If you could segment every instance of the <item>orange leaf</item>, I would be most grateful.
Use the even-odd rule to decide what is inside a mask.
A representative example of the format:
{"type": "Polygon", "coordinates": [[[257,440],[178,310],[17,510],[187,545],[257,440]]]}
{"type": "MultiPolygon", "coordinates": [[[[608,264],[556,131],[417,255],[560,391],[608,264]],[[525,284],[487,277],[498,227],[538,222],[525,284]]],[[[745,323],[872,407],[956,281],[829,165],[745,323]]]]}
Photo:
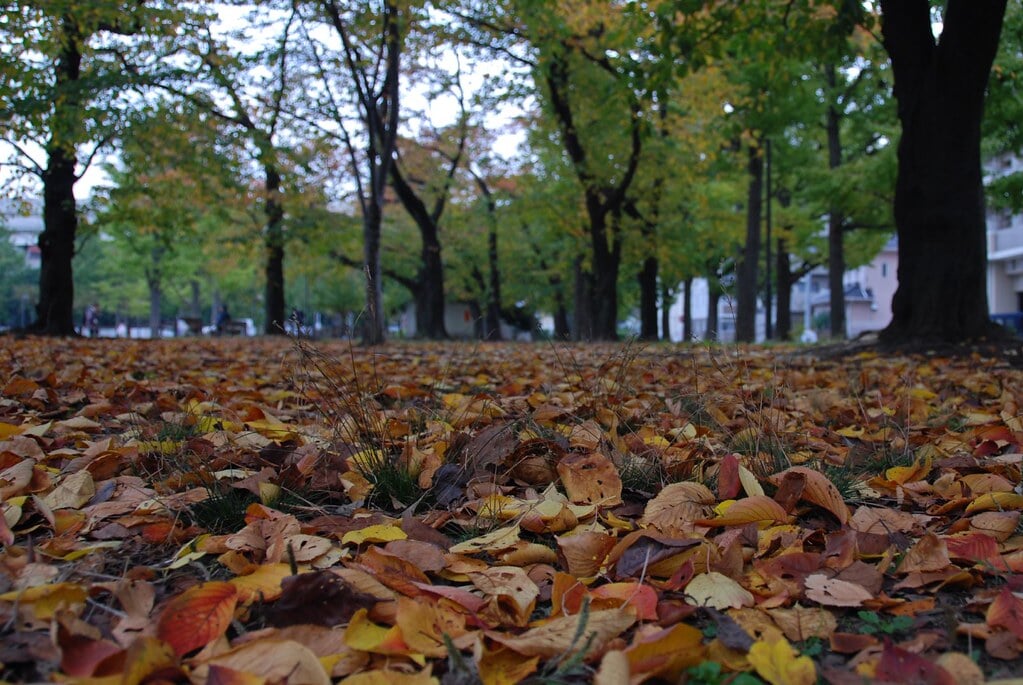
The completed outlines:
{"type": "Polygon", "coordinates": [[[559,461],[556,468],[569,499],[575,503],[611,506],[622,503],[621,495],[623,486],[617,469],[608,457],[596,452],[585,454],[570,454],[559,461]]]}
{"type": "Polygon", "coordinates": [[[234,585],[226,582],[212,581],[190,588],[169,602],[160,617],[157,627],[157,635],[171,646],[178,655],[182,655],[204,646],[224,634],[231,622],[238,599],[238,592],[234,585]]]}
{"type": "Polygon", "coordinates": [[[646,677],[660,676],[670,682],[677,682],[680,674],[684,669],[700,663],[704,658],[704,648],[702,644],[703,634],[694,627],[682,623],[641,638],[625,650],[629,666],[629,671],[632,676],[642,675],[646,677]]]}

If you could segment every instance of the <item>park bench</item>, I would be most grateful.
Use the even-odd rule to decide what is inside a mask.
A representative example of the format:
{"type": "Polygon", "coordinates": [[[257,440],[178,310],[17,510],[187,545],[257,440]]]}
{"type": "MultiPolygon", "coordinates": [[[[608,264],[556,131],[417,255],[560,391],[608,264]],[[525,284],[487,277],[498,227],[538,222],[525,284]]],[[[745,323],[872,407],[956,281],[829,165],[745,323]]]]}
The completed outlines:
{"type": "Polygon", "coordinates": [[[221,323],[218,328],[216,334],[219,335],[233,336],[246,335],[246,323],[243,321],[232,321],[234,320],[221,323]]]}

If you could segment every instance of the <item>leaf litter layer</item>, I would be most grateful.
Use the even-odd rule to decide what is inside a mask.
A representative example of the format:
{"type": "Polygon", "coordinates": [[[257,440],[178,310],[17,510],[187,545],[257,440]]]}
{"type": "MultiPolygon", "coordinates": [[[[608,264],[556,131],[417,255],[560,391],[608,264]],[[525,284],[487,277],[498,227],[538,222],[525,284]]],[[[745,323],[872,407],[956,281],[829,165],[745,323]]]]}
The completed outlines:
{"type": "Polygon", "coordinates": [[[375,349],[282,340],[69,341],[4,339],[0,380],[0,662],[7,681],[257,683],[765,682],[775,684],[878,682],[973,683],[1017,673],[1023,663],[1022,376],[996,360],[873,356],[820,360],[793,350],[649,346],[397,344],[375,349]]]}

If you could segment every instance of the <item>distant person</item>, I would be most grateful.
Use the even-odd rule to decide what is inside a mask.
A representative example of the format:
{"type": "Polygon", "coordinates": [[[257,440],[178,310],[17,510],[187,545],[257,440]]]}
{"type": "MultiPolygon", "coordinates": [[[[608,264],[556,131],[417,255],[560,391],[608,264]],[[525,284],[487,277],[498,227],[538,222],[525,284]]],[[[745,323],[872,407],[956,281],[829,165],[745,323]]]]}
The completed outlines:
{"type": "Polygon", "coordinates": [[[85,307],[83,322],[83,334],[88,330],[90,337],[98,337],[99,333],[99,307],[96,303],[91,303],[85,307]]]}
{"type": "Polygon", "coordinates": [[[296,335],[301,336],[304,334],[304,322],[305,314],[301,309],[293,308],[291,314],[291,319],[294,324],[296,335]]]}
{"type": "Polygon", "coordinates": [[[225,325],[231,322],[231,316],[226,305],[221,305],[219,309],[216,321],[216,331],[221,334],[225,325]]]}

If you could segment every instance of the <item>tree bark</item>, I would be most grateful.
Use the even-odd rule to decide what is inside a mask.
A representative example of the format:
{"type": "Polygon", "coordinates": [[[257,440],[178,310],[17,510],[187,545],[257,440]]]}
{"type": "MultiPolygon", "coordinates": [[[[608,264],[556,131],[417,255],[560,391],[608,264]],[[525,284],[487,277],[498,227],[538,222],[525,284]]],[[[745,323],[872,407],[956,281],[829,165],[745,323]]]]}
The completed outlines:
{"type": "MultiPolygon", "coordinates": [[[[834,205],[829,208],[828,219],[828,273],[830,314],[830,334],[833,339],[840,340],[846,338],[846,318],[844,292],[844,274],[845,270],[844,247],[844,218],[834,205]]],[[[832,102],[827,109],[826,126],[829,170],[833,170],[842,165],[842,153],[840,129],[841,116],[832,102]]],[[[825,78],[829,89],[833,91],[836,87],[837,77],[835,65],[830,64],[825,66],[825,78]]]]}
{"type": "Polygon", "coordinates": [[[791,269],[791,259],[784,239],[778,238],[777,243],[776,265],[777,277],[777,314],[775,334],[777,339],[781,341],[786,341],[790,339],[792,330],[791,303],[791,294],[794,281],[791,269]]]}
{"type": "Polygon", "coordinates": [[[285,254],[283,221],[284,213],[280,199],[281,187],[281,176],[274,165],[264,165],[264,178],[266,227],[264,240],[266,257],[265,268],[265,315],[264,332],[269,335],[284,335],[285,314],[284,259],[285,254]]]}
{"type": "Polygon", "coordinates": [[[593,277],[583,266],[582,258],[577,256],[574,266],[574,293],[572,339],[576,341],[589,340],[593,339],[593,316],[592,312],[593,296],[593,277]]]}
{"type": "Polygon", "coordinates": [[[661,289],[661,311],[660,313],[661,319],[660,323],[661,327],[661,338],[666,342],[672,342],[670,323],[670,311],[672,303],[673,290],[665,285],[661,289]]]}
{"type": "MultiPolygon", "coordinates": [[[[31,327],[31,331],[50,335],[71,335],[75,333],[73,316],[74,286],[72,265],[78,222],[74,185],[77,180],[75,169],[77,159],[73,140],[64,140],[59,132],[51,132],[47,148],[47,166],[42,175],[44,204],[43,209],[44,229],[38,240],[41,256],[39,288],[39,300],[36,306],[36,320],[31,327]]],[[[80,80],[82,57],[79,46],[80,35],[71,17],[64,17],[61,26],[64,40],[54,68],[55,88],[60,95],[55,107],[73,117],[77,117],[80,97],[74,83],[80,80]]]]}
{"type": "Polygon", "coordinates": [[[641,327],[639,336],[641,340],[650,341],[658,341],[658,316],[657,312],[658,296],[658,285],[657,281],[658,269],[658,259],[654,256],[648,256],[643,260],[642,267],[637,276],[640,292],[640,311],[641,327]]]}
{"type": "Polygon", "coordinates": [[[930,3],[926,0],[881,0],[884,44],[892,62],[895,94],[902,133],[898,148],[898,165],[894,209],[899,245],[898,287],[892,303],[893,319],[880,335],[883,342],[896,344],[923,341],[957,342],[1001,333],[1001,329],[989,321],[986,286],[986,231],[981,169],[980,132],[986,84],[997,49],[1007,0],[979,2],[948,0],[940,42],[936,41],[931,28],[930,3]]]}
{"type": "Polygon", "coordinates": [[[754,342],[756,338],[756,317],[757,311],[759,260],[761,238],[760,233],[762,210],[763,184],[763,166],[760,147],[750,146],[748,153],[748,168],[749,182],[747,204],[747,223],[746,238],[738,271],[737,296],[738,302],[736,320],[736,341],[741,342],[754,342]]]}
{"type": "Polygon", "coordinates": [[[682,340],[686,342],[691,341],[693,336],[692,299],[692,288],[694,279],[690,276],[685,279],[684,288],[683,312],[682,317],[683,329],[682,340]]]}

